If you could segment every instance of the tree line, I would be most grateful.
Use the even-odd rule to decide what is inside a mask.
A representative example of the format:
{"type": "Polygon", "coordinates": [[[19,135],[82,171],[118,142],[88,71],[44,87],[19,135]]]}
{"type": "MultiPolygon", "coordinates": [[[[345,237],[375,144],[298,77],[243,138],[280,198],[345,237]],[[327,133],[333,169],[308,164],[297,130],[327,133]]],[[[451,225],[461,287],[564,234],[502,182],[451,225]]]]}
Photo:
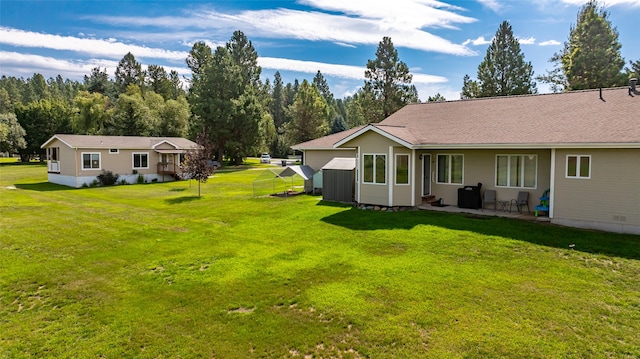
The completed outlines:
{"type": "MultiPolygon", "coordinates": [[[[212,158],[237,164],[245,157],[265,152],[278,156],[290,154],[290,146],[368,123],[379,122],[407,104],[420,102],[407,65],[401,61],[391,39],[385,36],[380,42],[374,57],[366,63],[364,84],[351,96],[336,99],[323,75],[319,70],[311,81],[305,80],[285,84],[279,72],[262,82],[257,52],[248,38],[240,31],[236,31],[225,45],[213,49],[203,42],[194,43],[186,59],[192,77],[182,80],[176,71],[167,71],[160,65],[149,65],[145,71],[132,53],[127,53],[118,64],[114,78],[110,79],[105,69],[95,67],[81,82],[66,80],[59,76],[47,80],[39,73],[28,79],[2,76],[0,80],[0,152],[19,153],[23,162],[43,153],[39,146],[56,133],[100,135],[173,136],[195,139],[202,133],[213,146],[212,158]]],[[[535,80],[551,84],[553,91],[569,91],[602,87],[624,86],[630,77],[640,75],[640,60],[630,62],[627,68],[621,55],[617,32],[608,19],[608,14],[593,0],[581,8],[562,50],[549,60],[557,67],[544,75],[535,77],[531,63],[527,62],[510,25],[506,20],[500,25],[477,70],[477,81],[466,74],[462,80],[461,99],[538,93],[535,80]]],[[[428,97],[427,101],[446,101],[440,93],[428,97]]]]}

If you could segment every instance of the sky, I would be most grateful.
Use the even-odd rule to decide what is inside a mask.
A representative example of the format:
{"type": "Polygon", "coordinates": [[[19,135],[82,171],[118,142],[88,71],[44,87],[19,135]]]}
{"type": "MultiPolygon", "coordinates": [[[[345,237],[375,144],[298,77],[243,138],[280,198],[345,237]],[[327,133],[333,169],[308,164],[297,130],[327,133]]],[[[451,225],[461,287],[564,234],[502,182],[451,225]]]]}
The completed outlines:
{"type": "MultiPolygon", "coordinates": [[[[483,61],[487,49],[501,22],[508,21],[520,43],[525,60],[532,63],[535,76],[544,74],[556,66],[548,60],[561,49],[576,21],[579,10],[587,2],[583,0],[478,0],[474,1],[422,0],[328,0],[266,1],[256,0],[234,1],[120,1],[2,0],[0,4],[0,75],[28,78],[39,72],[47,78],[60,74],[63,78],[80,81],[96,67],[104,68],[113,77],[118,62],[130,51],[144,67],[153,64],[163,66],[167,71],[175,70],[187,80],[191,75],[185,60],[194,42],[203,41],[213,48],[224,45],[236,30],[243,31],[258,52],[263,80],[273,81],[274,72],[279,71],[285,83],[312,79],[320,69],[336,98],[353,95],[363,85],[367,60],[375,59],[376,48],[384,36],[390,37],[402,61],[408,65],[421,100],[439,93],[449,100],[459,100],[464,74],[476,79],[478,65],[483,61]]],[[[640,60],[640,0],[609,0],[599,2],[609,14],[609,19],[618,32],[625,62],[640,60]]],[[[538,92],[551,92],[547,84],[538,83],[538,92]]]]}

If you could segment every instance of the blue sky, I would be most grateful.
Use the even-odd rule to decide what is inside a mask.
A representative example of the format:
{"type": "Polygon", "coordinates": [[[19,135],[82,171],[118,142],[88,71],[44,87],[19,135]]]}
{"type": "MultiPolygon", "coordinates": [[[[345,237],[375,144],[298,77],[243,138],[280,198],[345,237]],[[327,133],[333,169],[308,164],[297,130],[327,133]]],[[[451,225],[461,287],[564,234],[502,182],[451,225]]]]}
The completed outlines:
{"type": "MultiPolygon", "coordinates": [[[[374,58],[377,46],[383,36],[390,36],[402,60],[409,66],[421,99],[440,93],[450,100],[458,99],[464,74],[468,74],[473,78],[500,23],[506,19],[511,25],[527,61],[531,61],[537,76],[554,67],[548,60],[565,42],[584,0],[479,0],[475,1],[401,0],[197,1],[22,1],[1,0],[0,5],[0,74],[27,78],[38,72],[48,78],[58,75],[79,81],[96,66],[104,67],[112,76],[120,59],[130,51],[142,65],[158,64],[187,77],[191,75],[184,60],[195,41],[204,41],[213,47],[226,44],[235,29],[243,31],[257,50],[264,80],[272,79],[276,70],[280,71],[285,81],[312,79],[318,69],[324,74],[336,98],[351,95],[363,84],[366,61],[374,58]]],[[[605,4],[611,22],[617,28],[623,56],[627,61],[640,59],[640,0],[608,0],[605,4]]],[[[538,83],[539,92],[550,92],[548,85],[538,83]]]]}

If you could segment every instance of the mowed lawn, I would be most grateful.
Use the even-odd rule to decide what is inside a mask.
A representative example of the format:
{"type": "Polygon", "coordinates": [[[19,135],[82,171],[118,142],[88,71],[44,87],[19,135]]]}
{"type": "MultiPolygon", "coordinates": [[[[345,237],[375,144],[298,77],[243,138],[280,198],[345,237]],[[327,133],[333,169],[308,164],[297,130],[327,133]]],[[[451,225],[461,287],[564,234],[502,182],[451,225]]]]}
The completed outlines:
{"type": "Polygon", "coordinates": [[[71,358],[286,358],[635,358],[640,356],[640,236],[602,233],[492,217],[481,218],[426,211],[379,213],[321,201],[321,197],[304,195],[287,198],[252,198],[252,181],[262,172],[249,169],[221,171],[202,186],[202,197],[197,198],[197,183],[181,182],[74,189],[46,183],[46,165],[0,165],[0,358],[71,358]]]}

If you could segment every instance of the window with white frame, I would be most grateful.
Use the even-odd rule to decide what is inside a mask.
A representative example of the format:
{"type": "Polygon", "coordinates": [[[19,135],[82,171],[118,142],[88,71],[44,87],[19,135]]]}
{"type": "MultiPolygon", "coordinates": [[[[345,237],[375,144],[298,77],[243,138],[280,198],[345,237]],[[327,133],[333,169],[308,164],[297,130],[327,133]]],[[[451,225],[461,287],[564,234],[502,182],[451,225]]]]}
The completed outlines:
{"type": "Polygon", "coordinates": [[[439,154],[437,157],[437,183],[446,184],[463,184],[464,158],[462,154],[439,154]]]}
{"type": "Polygon", "coordinates": [[[110,150],[109,148],[109,154],[119,154],[119,149],[115,148],[111,148],[110,150]]]}
{"type": "Polygon", "coordinates": [[[577,178],[588,179],[590,178],[591,162],[591,155],[567,155],[566,162],[566,178],[577,178]]]}
{"type": "Polygon", "coordinates": [[[400,185],[405,184],[409,184],[409,154],[396,154],[395,161],[396,174],[395,179],[395,183],[400,185]]]}
{"type": "Polygon", "coordinates": [[[537,155],[526,154],[524,155],[496,155],[496,186],[499,187],[524,188],[537,188],[537,155]]]}
{"type": "Polygon", "coordinates": [[[382,154],[363,154],[363,183],[386,184],[386,155],[382,154]]]}
{"type": "Polygon", "coordinates": [[[148,153],[133,153],[133,169],[147,169],[149,168],[148,157],[148,153]]]}
{"type": "Polygon", "coordinates": [[[100,164],[101,158],[100,153],[82,153],[82,168],[84,169],[88,169],[92,170],[95,169],[101,169],[100,164]]]}

